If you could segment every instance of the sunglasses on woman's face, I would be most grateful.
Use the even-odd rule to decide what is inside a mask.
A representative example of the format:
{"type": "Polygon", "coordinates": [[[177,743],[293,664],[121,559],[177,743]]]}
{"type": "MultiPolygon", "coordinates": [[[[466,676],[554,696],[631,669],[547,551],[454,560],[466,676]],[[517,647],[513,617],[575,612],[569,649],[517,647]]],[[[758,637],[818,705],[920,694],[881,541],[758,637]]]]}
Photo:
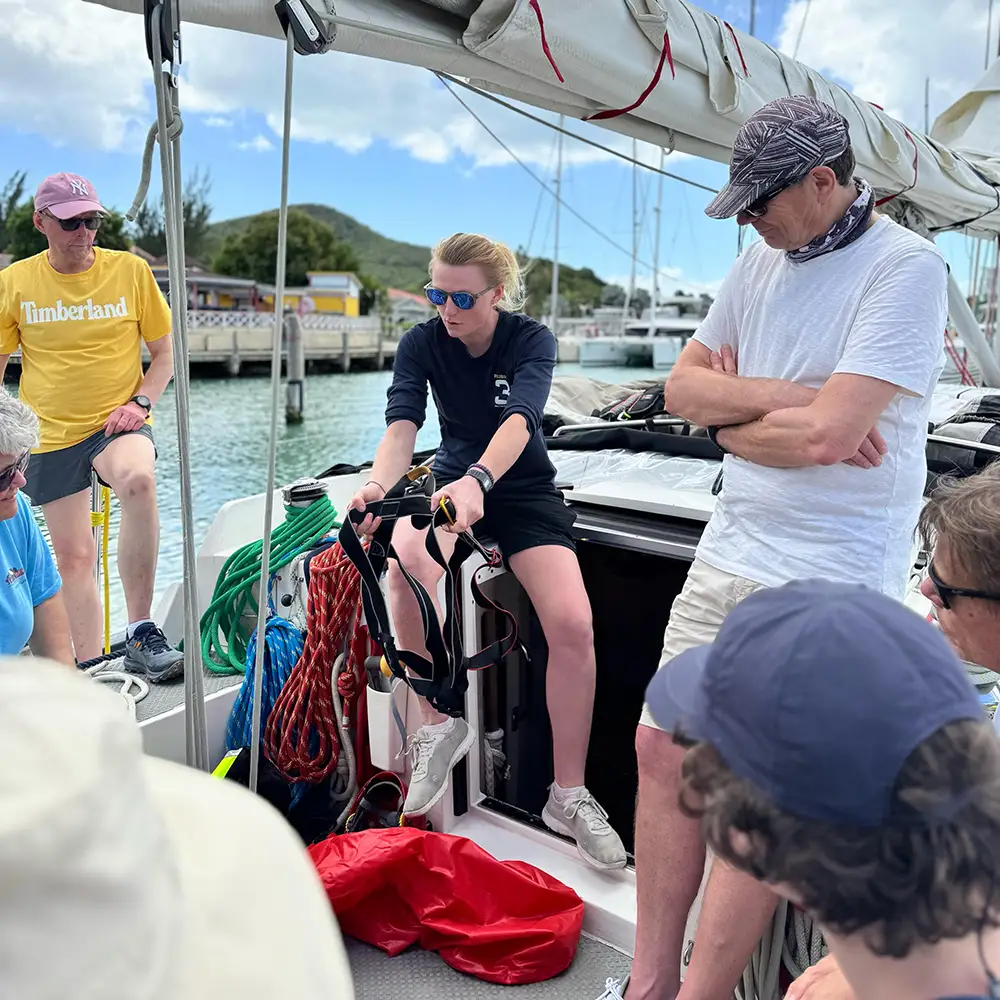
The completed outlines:
{"type": "Polygon", "coordinates": [[[56,220],[64,231],[77,231],[82,224],[87,230],[94,231],[98,230],[102,221],[102,216],[75,217],[68,219],[59,219],[51,215],[49,216],[56,220]]]}
{"type": "Polygon", "coordinates": [[[10,487],[16,475],[25,471],[28,465],[30,458],[30,451],[25,451],[16,461],[9,466],[0,470],[0,493],[6,492],[10,487]]]}
{"type": "Polygon", "coordinates": [[[467,310],[472,309],[479,297],[496,287],[491,286],[477,293],[462,291],[450,293],[428,284],[424,286],[426,296],[431,303],[438,307],[444,307],[449,297],[460,310],[467,310]]]}

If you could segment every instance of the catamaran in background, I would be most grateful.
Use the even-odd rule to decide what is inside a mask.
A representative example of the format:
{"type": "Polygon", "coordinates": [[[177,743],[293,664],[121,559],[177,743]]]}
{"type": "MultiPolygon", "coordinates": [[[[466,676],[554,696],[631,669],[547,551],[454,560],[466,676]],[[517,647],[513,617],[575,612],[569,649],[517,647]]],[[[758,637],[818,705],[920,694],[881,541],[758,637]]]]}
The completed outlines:
{"type": "MultiPolygon", "coordinates": [[[[340,51],[427,68],[454,85],[592,123],[663,148],[727,163],[736,129],[763,103],[786,94],[811,94],[837,107],[849,121],[860,172],[876,187],[881,211],[929,238],[950,230],[996,243],[1000,226],[1000,62],[975,88],[938,118],[928,136],[916,132],[755,38],[683,0],[284,0],[185,0],[179,12],[185,20],[279,38],[287,32],[281,225],[275,301],[283,299],[290,117],[294,55],[335,59],[340,51]]],[[[645,686],[656,666],[666,618],[713,507],[720,455],[703,433],[665,415],[625,426],[595,419],[590,413],[625,392],[579,378],[557,380],[549,402],[550,453],[576,513],[580,560],[594,610],[601,726],[595,727],[587,782],[630,849],[636,774],[633,739],[645,686]]],[[[232,553],[264,537],[258,580],[268,586],[274,523],[289,524],[322,495],[340,512],[366,477],[360,469],[336,467],[312,482],[280,493],[274,472],[281,355],[280,321],[275,324],[267,492],[225,505],[195,554],[188,449],[187,346],[177,122],[180,24],[176,0],[87,0],[145,16],[157,98],[160,145],[174,310],[176,396],[185,538],[184,576],[169,593],[156,617],[190,654],[184,684],[152,690],[136,705],[148,752],[210,770],[226,752],[226,728],[244,677],[198,669],[201,616],[211,603],[220,574],[232,553]]],[[[585,902],[585,943],[566,978],[548,985],[550,996],[596,996],[605,975],[626,969],[635,931],[635,871],[599,873],[580,860],[571,844],[545,830],[538,818],[550,777],[539,763],[551,757],[541,675],[512,653],[505,668],[473,676],[465,708],[482,736],[454,775],[453,790],[430,815],[434,829],[468,837],[499,859],[525,859],[572,887],[585,902]]],[[[965,385],[941,384],[935,398],[934,425],[1000,387],[999,336],[989,341],[952,274],[948,350],[965,385]]],[[[782,907],[744,976],[743,997],[773,1000],[783,962],[796,973],[819,957],[823,943],[804,915],[782,907]]],[[[392,987],[398,964],[355,950],[358,996],[446,996],[456,987],[442,962],[408,966],[407,987],[392,987]]],[[[367,694],[372,762],[380,768],[402,769],[393,703],[406,726],[418,719],[405,688],[367,694]]],[[[980,443],[992,424],[942,426],[929,438],[928,455],[934,472],[992,460],[1000,448],[980,443]]],[[[531,608],[513,578],[499,566],[480,573],[494,597],[518,616],[533,661],[543,661],[531,608]]],[[[278,568],[273,596],[278,615],[306,624],[305,575],[300,558],[278,568]]],[[[468,649],[478,648],[495,638],[496,621],[473,604],[468,591],[472,560],[463,567],[464,636],[468,649]]],[[[679,342],[683,336],[656,336],[681,320],[661,317],[629,332],[628,340],[679,342]]],[[[255,732],[262,693],[263,642],[251,659],[255,732]]],[[[472,998],[494,988],[465,979],[457,987],[472,998]]],[[[914,551],[914,581],[923,568],[924,554],[914,551]]],[[[697,920],[698,904],[691,913],[689,941],[697,920]]],[[[909,600],[923,611],[915,589],[909,600]]]]}

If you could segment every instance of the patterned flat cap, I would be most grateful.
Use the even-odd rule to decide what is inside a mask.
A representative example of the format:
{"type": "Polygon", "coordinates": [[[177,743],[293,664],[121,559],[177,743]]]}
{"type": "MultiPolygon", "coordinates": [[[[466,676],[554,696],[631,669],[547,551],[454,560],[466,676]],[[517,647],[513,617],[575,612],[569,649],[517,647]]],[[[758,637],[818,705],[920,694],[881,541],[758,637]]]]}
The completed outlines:
{"type": "Polygon", "coordinates": [[[760,198],[803,178],[813,168],[829,163],[846,151],[850,144],[848,122],[836,109],[816,99],[803,96],[790,96],[767,103],[748,119],[738,132],[734,143],[729,183],[706,208],[706,215],[718,219],[732,218],[760,198]]]}

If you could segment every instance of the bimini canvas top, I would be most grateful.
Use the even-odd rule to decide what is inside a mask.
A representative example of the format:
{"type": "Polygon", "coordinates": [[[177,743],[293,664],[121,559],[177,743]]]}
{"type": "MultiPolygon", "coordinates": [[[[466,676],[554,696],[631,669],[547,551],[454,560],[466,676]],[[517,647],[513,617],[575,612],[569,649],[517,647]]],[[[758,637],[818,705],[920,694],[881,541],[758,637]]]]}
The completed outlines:
{"type": "MultiPolygon", "coordinates": [[[[996,64],[981,85],[938,118],[930,137],[917,133],[800,63],[685,0],[312,0],[312,8],[331,25],[331,49],[443,71],[528,105],[587,120],[656,145],[727,163],[736,129],[767,101],[789,94],[813,95],[836,106],[848,119],[860,170],[886,201],[884,209],[919,232],[958,228],[983,237],[1000,233],[1000,97],[996,64]]],[[[282,36],[272,0],[181,0],[183,19],[263,35],[282,36]]],[[[144,0],[84,0],[140,14],[144,0]]]]}

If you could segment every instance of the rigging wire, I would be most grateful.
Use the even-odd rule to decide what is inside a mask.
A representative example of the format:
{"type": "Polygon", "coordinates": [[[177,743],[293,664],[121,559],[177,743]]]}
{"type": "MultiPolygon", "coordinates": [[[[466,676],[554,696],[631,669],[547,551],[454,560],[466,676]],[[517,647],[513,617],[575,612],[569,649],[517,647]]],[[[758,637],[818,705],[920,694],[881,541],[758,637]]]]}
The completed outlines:
{"type": "MultiPolygon", "coordinates": [[[[441,81],[448,91],[518,166],[555,199],[564,209],[581,222],[592,232],[627,257],[632,257],[632,250],[613,239],[582,215],[562,198],[540,177],[478,116],[446,82],[443,78],[441,81]]],[[[636,257],[636,263],[652,271],[653,266],[649,261],[636,257]]],[[[629,162],[641,163],[637,160],[633,161],[629,158],[629,162]]],[[[657,173],[667,173],[657,169],[657,173]]],[[[663,267],[659,271],[663,275],[663,267]]],[[[699,188],[704,185],[694,185],[699,188]]]]}
{"type": "Polygon", "coordinates": [[[806,0],[806,4],[802,20],[800,24],[796,42],[792,56],[793,60],[797,59],[798,54],[803,35],[805,25],[811,6],[812,0],[806,0]]]}
{"type": "MultiPolygon", "coordinates": [[[[717,194],[719,190],[685,177],[643,162],[550,122],[543,118],[530,113],[500,98],[479,89],[458,78],[439,72],[433,74],[447,87],[449,82],[455,84],[507,109],[582,143],[593,147],[629,163],[712,194],[717,194]]],[[[451,91],[456,98],[459,96],[451,91]]]]}
{"type": "MultiPolygon", "coordinates": [[[[512,151],[507,145],[476,113],[462,98],[442,81],[452,95],[490,136],[505,150],[520,167],[524,170],[567,211],[575,217],[593,232],[612,246],[629,257],[633,256],[632,251],[616,241],[602,231],[556,194],[554,190],[512,151]]],[[[649,263],[636,261],[646,267],[650,267],[649,263]]]]}
{"type": "MultiPolygon", "coordinates": [[[[540,188],[527,241],[525,248],[525,256],[532,257],[531,248],[532,244],[544,193],[540,188]]],[[[554,136],[549,155],[549,159],[546,171],[551,167],[551,163],[554,156],[557,137],[554,136]]]]}

